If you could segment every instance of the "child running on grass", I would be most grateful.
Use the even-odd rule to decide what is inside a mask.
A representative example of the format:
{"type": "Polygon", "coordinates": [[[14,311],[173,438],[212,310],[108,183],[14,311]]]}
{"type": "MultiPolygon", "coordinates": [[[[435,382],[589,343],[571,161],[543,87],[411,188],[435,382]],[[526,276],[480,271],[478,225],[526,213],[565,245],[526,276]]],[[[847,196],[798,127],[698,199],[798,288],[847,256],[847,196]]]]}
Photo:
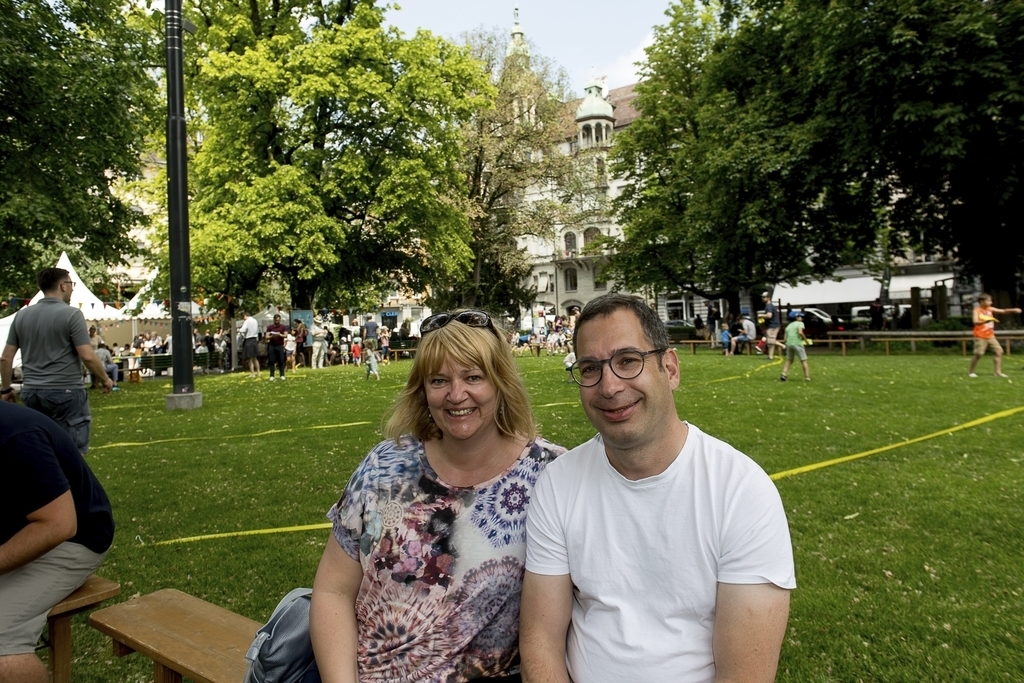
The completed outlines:
{"type": "Polygon", "coordinates": [[[377,353],[375,350],[367,348],[365,356],[366,356],[365,362],[366,368],[366,379],[368,380],[371,374],[379,381],[381,379],[378,370],[378,362],[377,353]]]}
{"type": "Polygon", "coordinates": [[[999,321],[994,316],[995,314],[1022,313],[1020,308],[1001,309],[992,307],[992,299],[990,295],[982,293],[978,298],[978,305],[973,310],[972,318],[973,323],[974,350],[969,370],[969,377],[974,378],[978,377],[975,372],[978,362],[988,349],[992,349],[994,356],[994,375],[999,378],[1007,378],[1006,374],[1002,373],[1002,362],[1003,350],[1001,345],[995,338],[995,323],[999,321]]]}
{"type": "Polygon", "coordinates": [[[797,312],[795,321],[790,323],[785,329],[786,351],[786,360],[780,376],[780,381],[788,381],[788,372],[794,360],[798,357],[802,365],[805,381],[810,381],[809,369],[806,352],[804,346],[810,342],[804,332],[803,313],[797,312]]]}

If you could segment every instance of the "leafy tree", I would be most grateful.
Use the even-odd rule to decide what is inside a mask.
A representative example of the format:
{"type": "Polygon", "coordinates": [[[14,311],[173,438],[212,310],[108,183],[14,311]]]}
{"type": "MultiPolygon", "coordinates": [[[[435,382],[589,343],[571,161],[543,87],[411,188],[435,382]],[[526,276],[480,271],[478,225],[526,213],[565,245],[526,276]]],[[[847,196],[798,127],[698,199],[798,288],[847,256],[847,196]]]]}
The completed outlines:
{"type": "Polygon", "coordinates": [[[463,126],[464,150],[461,165],[466,181],[472,265],[468,271],[453,271],[451,279],[437,281],[430,300],[435,308],[482,307],[518,318],[520,308],[528,308],[537,295],[532,286],[525,284],[533,268],[525,251],[518,248],[518,239],[528,236],[550,237],[556,225],[576,224],[602,208],[595,192],[595,164],[589,153],[569,154],[567,141],[575,129],[574,114],[565,74],[546,59],[532,54],[520,34],[509,41],[505,34],[494,31],[478,31],[463,37],[468,48],[490,76],[495,94],[489,107],[480,111],[463,126]]]}
{"type": "MultiPolygon", "coordinates": [[[[822,194],[817,176],[802,172],[808,153],[807,133],[798,123],[780,127],[772,117],[775,108],[786,108],[790,93],[783,91],[762,107],[752,107],[718,84],[733,66],[727,59],[738,47],[741,32],[720,23],[716,6],[686,1],[671,6],[668,25],[657,28],[635,104],[643,115],[617,138],[615,171],[630,181],[617,201],[624,227],[624,238],[615,242],[611,268],[630,289],[650,284],[659,289],[691,291],[706,296],[726,296],[735,307],[738,290],[780,281],[830,275],[835,267],[865,254],[874,243],[878,220],[855,220],[843,210],[862,199],[858,190],[849,188],[839,197],[822,194]]],[[[744,74],[765,67],[752,54],[744,74]]]]}
{"type": "Polygon", "coordinates": [[[759,16],[742,23],[721,84],[749,109],[764,112],[785,97],[788,105],[775,111],[771,124],[791,138],[796,131],[807,140],[808,153],[802,165],[802,175],[815,180],[823,196],[844,198],[855,192],[862,199],[843,209],[854,220],[884,224],[892,250],[909,245],[921,251],[954,253],[966,274],[980,275],[989,289],[1011,291],[1016,273],[1024,263],[1024,243],[1005,237],[1020,231],[1022,164],[1024,148],[1024,91],[1018,78],[1024,66],[1024,5],[1017,1],[931,0],[923,3],[904,0],[870,4],[846,1],[824,4],[800,0],[784,3],[750,3],[759,16]]]}
{"type": "Polygon", "coordinates": [[[673,5],[670,24],[659,30],[638,102],[644,116],[621,138],[621,163],[636,183],[621,200],[626,233],[617,265],[632,277],[694,290],[725,289],[829,275],[836,265],[864,260],[874,253],[899,253],[907,249],[955,254],[966,274],[981,275],[988,289],[1009,291],[1024,259],[1024,242],[1006,238],[1020,231],[1024,96],[1019,80],[1024,52],[1024,5],[1016,1],[938,0],[877,3],[804,0],[726,2],[713,20],[688,1],[673,5]]]}
{"type": "Polygon", "coordinates": [[[198,146],[190,167],[192,187],[193,266],[197,285],[235,297],[246,295],[267,275],[288,283],[293,306],[331,305],[340,298],[359,299],[392,283],[415,290],[434,277],[465,266],[471,256],[465,245],[468,234],[458,168],[460,123],[484,103],[488,85],[479,67],[464,51],[423,31],[408,39],[382,25],[382,10],[367,2],[248,2],[195,0],[190,11],[199,27],[194,46],[185,49],[196,57],[191,86],[198,146]]]}
{"type": "Polygon", "coordinates": [[[117,189],[123,181],[140,175],[140,157],[156,106],[156,84],[145,71],[160,50],[152,33],[143,28],[139,9],[108,0],[0,0],[0,247],[0,287],[16,292],[35,291],[34,273],[56,261],[53,255],[66,248],[78,262],[116,263],[135,250],[128,232],[144,218],[117,189]]]}

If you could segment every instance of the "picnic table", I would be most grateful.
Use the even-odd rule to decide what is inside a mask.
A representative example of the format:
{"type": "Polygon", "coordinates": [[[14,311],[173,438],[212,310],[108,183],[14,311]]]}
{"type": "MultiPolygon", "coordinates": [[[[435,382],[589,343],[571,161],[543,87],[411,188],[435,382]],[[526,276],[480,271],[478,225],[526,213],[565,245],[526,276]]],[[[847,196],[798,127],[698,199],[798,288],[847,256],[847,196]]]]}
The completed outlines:
{"type": "MultiPolygon", "coordinates": [[[[973,334],[970,330],[958,331],[938,331],[916,330],[882,331],[847,330],[839,332],[828,332],[829,344],[842,343],[843,355],[846,355],[846,344],[859,343],[861,349],[865,350],[865,341],[880,342],[885,343],[886,355],[891,355],[891,342],[909,342],[912,354],[917,351],[917,342],[959,342],[964,356],[968,355],[967,347],[969,342],[973,344],[973,334]]],[[[1012,353],[1011,340],[1024,340],[1024,330],[999,330],[995,332],[997,341],[1004,344],[1007,355],[1012,353]]]]}

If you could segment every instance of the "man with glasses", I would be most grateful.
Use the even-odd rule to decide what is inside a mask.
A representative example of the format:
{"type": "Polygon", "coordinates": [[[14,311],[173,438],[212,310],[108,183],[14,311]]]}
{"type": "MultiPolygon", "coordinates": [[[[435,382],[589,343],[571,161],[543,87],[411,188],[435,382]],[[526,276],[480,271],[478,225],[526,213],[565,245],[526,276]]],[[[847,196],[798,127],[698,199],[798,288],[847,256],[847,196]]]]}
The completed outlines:
{"type": "Polygon", "coordinates": [[[574,342],[577,358],[572,370],[586,415],[599,434],[554,462],[539,477],[527,517],[527,558],[522,600],[520,642],[524,681],[596,682],[633,680],[701,682],[732,680],[754,682],[773,681],[788,618],[789,591],[796,586],[789,530],[779,494],[765,472],[748,457],[678,417],[673,392],[680,384],[680,363],[657,314],[640,298],[610,293],[588,303],[577,322],[574,342]]]}
{"type": "Polygon", "coordinates": [[[0,398],[11,403],[17,402],[12,386],[14,356],[20,347],[22,354],[22,368],[24,380],[20,396],[25,405],[49,416],[66,431],[83,454],[88,451],[91,422],[91,415],[81,367],[83,363],[95,379],[102,383],[105,393],[112,391],[113,382],[107,375],[103,365],[93,350],[84,317],[81,311],[69,305],[74,286],[68,272],[60,268],[45,268],[37,274],[37,283],[45,296],[34,305],[20,310],[11,326],[6,345],[0,357],[0,398]]]}

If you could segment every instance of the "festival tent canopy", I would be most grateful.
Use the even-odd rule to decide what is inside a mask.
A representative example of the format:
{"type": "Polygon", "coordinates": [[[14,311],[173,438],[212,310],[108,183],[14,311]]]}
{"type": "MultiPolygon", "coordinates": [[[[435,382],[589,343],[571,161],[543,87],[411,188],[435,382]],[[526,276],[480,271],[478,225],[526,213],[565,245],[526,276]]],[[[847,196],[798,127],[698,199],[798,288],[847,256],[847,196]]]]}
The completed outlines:
{"type": "MultiPolygon", "coordinates": [[[[56,266],[68,271],[70,279],[74,282],[74,290],[71,297],[70,305],[81,310],[86,320],[91,321],[101,321],[122,320],[126,317],[117,309],[108,305],[98,298],[85,284],[77,273],[66,252],[62,252],[56,266]]],[[[43,292],[39,291],[31,300],[29,305],[33,305],[43,298],[43,292]]]]}
{"type": "Polygon", "coordinates": [[[282,310],[272,305],[268,305],[263,309],[251,315],[256,319],[258,324],[263,327],[272,323],[274,315],[280,315],[282,319],[282,324],[290,325],[290,314],[287,310],[282,310]]]}
{"type": "Polygon", "coordinates": [[[923,290],[921,294],[926,297],[931,295],[930,290],[938,284],[944,284],[949,288],[955,281],[953,272],[943,272],[941,273],[898,275],[892,276],[889,287],[889,298],[894,299],[910,299],[912,287],[918,287],[923,290]]]}
{"type": "Polygon", "coordinates": [[[852,277],[841,280],[826,280],[794,285],[780,283],[775,289],[772,296],[773,300],[780,301],[785,305],[800,306],[810,306],[814,305],[870,302],[880,296],[881,284],[871,277],[852,277]]]}
{"type": "MultiPolygon", "coordinates": [[[[125,307],[126,317],[144,320],[169,320],[171,317],[170,313],[162,300],[156,300],[147,296],[152,287],[153,278],[147,284],[140,288],[139,292],[131,299],[125,307]]],[[[202,315],[200,307],[196,302],[192,302],[191,315],[195,318],[202,315]]],[[[156,274],[152,276],[155,280],[156,274]]]]}

